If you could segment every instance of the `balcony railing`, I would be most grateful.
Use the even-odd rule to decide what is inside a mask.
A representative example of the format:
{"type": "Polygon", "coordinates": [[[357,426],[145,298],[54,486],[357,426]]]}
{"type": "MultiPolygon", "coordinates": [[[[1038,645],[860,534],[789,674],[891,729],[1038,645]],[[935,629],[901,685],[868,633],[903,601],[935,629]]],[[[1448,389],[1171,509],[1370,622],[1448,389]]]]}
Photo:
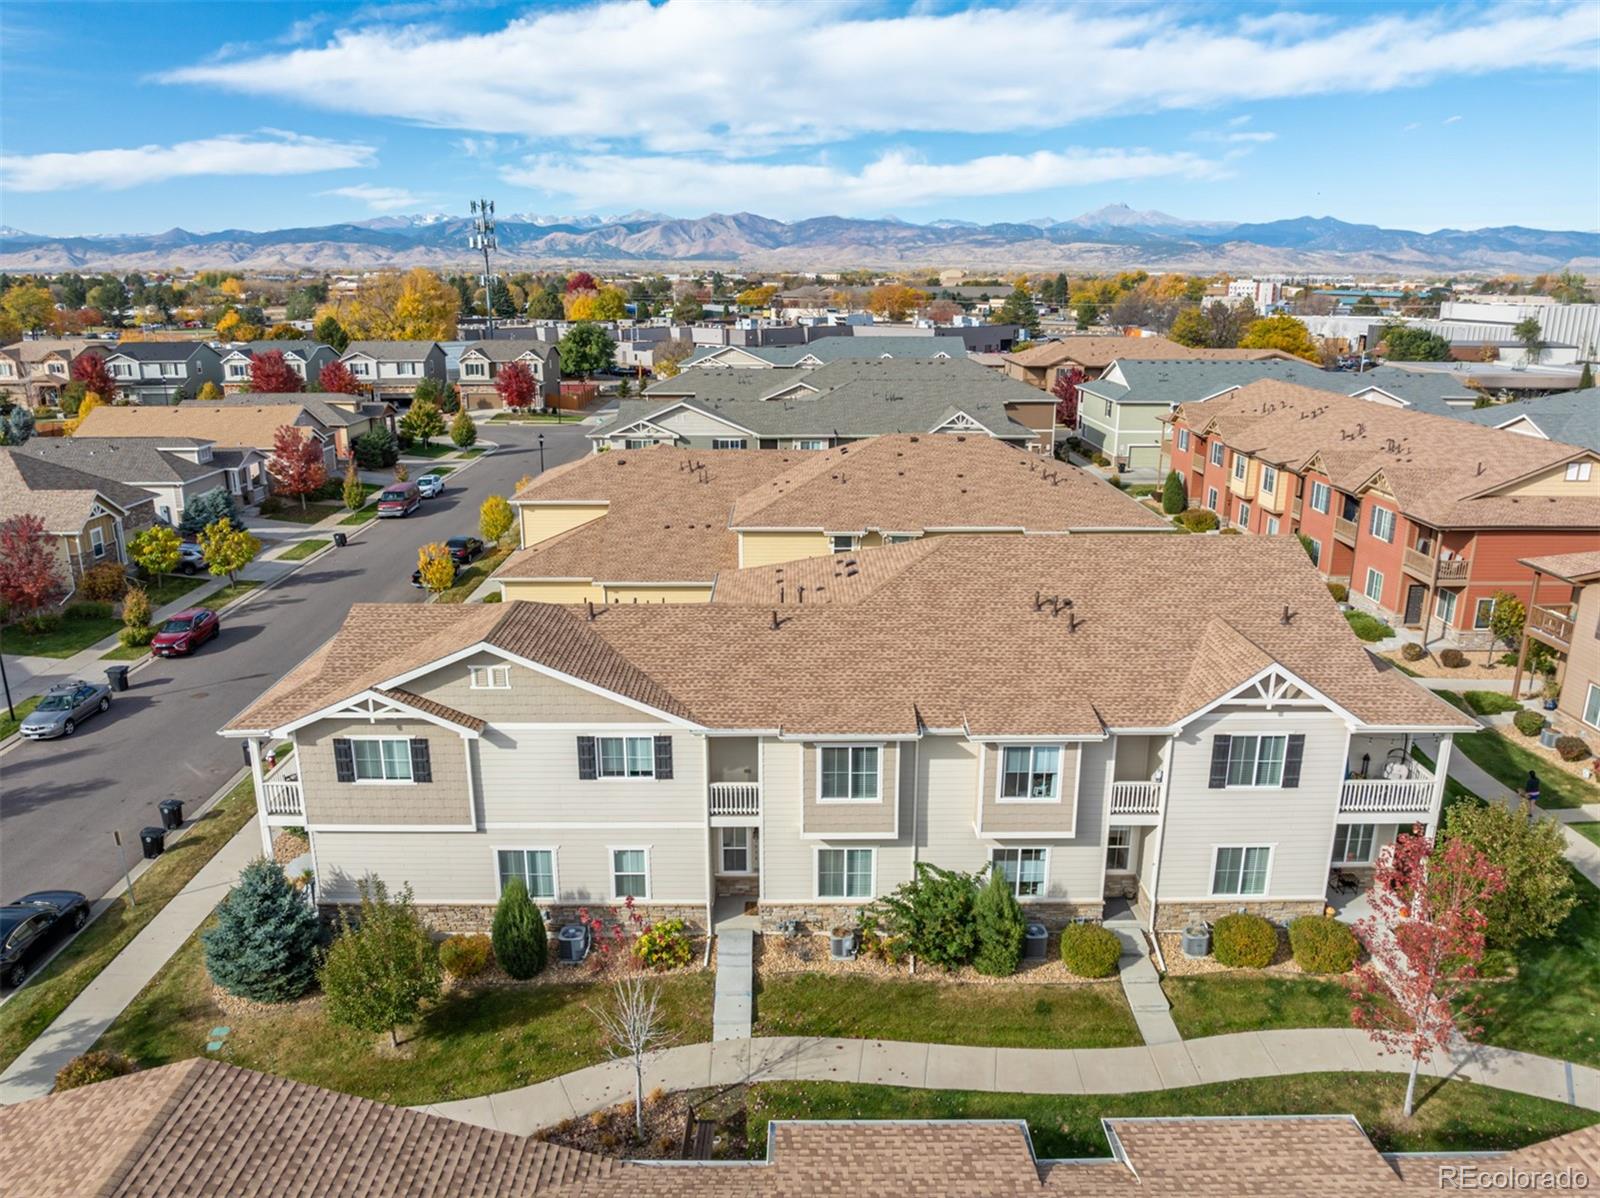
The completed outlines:
{"type": "Polygon", "coordinates": [[[1438,570],[1437,577],[1440,582],[1455,582],[1466,581],[1470,575],[1471,565],[1470,559],[1460,558],[1441,559],[1437,562],[1438,570]]]}
{"type": "Polygon", "coordinates": [[[1436,559],[1423,552],[1413,548],[1407,548],[1404,553],[1403,563],[1405,568],[1416,576],[1429,581],[1433,580],[1436,559]]]}
{"type": "Polygon", "coordinates": [[[1336,516],[1334,523],[1334,534],[1335,538],[1352,547],[1354,546],[1357,534],[1357,526],[1355,521],[1336,516]]]}
{"type": "Polygon", "coordinates": [[[738,782],[734,783],[709,783],[710,816],[722,816],[757,817],[760,813],[761,784],[757,783],[738,782]]]}
{"type": "Polygon", "coordinates": [[[1426,814],[1431,808],[1435,785],[1433,774],[1419,763],[1411,762],[1410,768],[1411,777],[1396,779],[1347,779],[1342,786],[1339,811],[1347,813],[1410,815],[1426,814]]]}
{"type": "Polygon", "coordinates": [[[301,784],[296,775],[289,775],[264,781],[262,791],[267,814],[271,816],[289,816],[304,817],[303,793],[301,784]]]}
{"type": "Polygon", "coordinates": [[[1564,647],[1570,645],[1574,629],[1574,621],[1566,610],[1540,606],[1535,606],[1528,612],[1527,621],[1529,631],[1559,642],[1564,647]]]}
{"type": "Polygon", "coordinates": [[[1303,497],[1298,495],[1292,500],[1291,511],[1292,518],[1297,520],[1301,518],[1303,507],[1303,497]]]}
{"type": "Polygon", "coordinates": [[[1155,781],[1130,781],[1126,782],[1113,782],[1111,796],[1111,814],[1115,816],[1158,815],[1160,799],[1160,783],[1155,781]]]}

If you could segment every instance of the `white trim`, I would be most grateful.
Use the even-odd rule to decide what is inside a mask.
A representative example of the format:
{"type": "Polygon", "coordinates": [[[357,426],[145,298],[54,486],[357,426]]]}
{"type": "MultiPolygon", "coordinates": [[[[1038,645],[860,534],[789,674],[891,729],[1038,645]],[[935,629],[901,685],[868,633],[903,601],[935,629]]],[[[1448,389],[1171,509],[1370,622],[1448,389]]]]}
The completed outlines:
{"type": "Polygon", "coordinates": [[[479,665],[469,666],[469,690],[511,690],[511,665],[479,665]],[[479,679],[480,673],[488,677],[487,684],[480,684],[479,679]],[[504,682],[495,682],[496,677],[504,678],[504,682]]]}
{"type": "Polygon", "coordinates": [[[364,719],[374,723],[381,719],[418,719],[449,730],[465,738],[478,738],[479,732],[455,722],[435,715],[378,692],[387,687],[375,687],[366,689],[311,713],[266,731],[267,736],[286,737],[301,728],[324,719],[364,719]]]}
{"type": "MultiPolygon", "coordinates": [[[[411,752],[411,737],[400,736],[360,735],[350,736],[330,737],[330,741],[342,739],[352,742],[378,742],[399,741],[405,744],[408,775],[403,778],[392,778],[386,777],[362,779],[359,775],[352,748],[352,769],[357,771],[358,775],[350,782],[336,782],[337,785],[419,785],[414,779],[411,752]]],[[[387,759],[380,748],[380,762],[387,763],[387,759]]]]}
{"type": "Polygon", "coordinates": [[[994,869],[994,856],[997,852],[1017,854],[1018,877],[1012,884],[1013,897],[1020,903],[1043,901],[1049,898],[1050,880],[1051,850],[1049,845],[1031,844],[1027,845],[994,845],[989,847],[987,862],[992,873],[994,869]],[[1027,851],[1035,851],[1043,854],[1043,874],[1039,881],[1041,891],[1036,895],[1023,895],[1017,892],[1021,882],[1021,853],[1027,851]]]}
{"type": "Polygon", "coordinates": [[[749,841],[753,825],[717,826],[713,830],[716,834],[716,869],[713,876],[735,877],[754,876],[756,870],[752,866],[752,846],[749,841]],[[746,868],[742,870],[728,870],[726,866],[724,854],[728,847],[723,840],[728,832],[739,832],[744,834],[746,842],[743,849],[746,859],[746,868]]]}
{"type": "MultiPolygon", "coordinates": [[[[859,743],[817,743],[815,747],[816,755],[816,804],[821,805],[880,805],[885,801],[884,774],[884,745],[880,743],[863,744],[859,743]],[[826,749],[852,750],[871,748],[875,750],[876,776],[876,794],[871,797],[856,797],[852,796],[828,798],[823,795],[824,760],[823,755],[826,749]]],[[[851,779],[853,788],[854,768],[851,760],[846,776],[851,779]]]]}
{"type": "Polygon", "coordinates": [[[1330,847],[1330,866],[1344,865],[1365,866],[1373,863],[1377,840],[1377,822],[1372,822],[1336,823],[1332,843],[1330,847]],[[1342,831],[1345,836],[1348,850],[1350,832],[1352,828],[1367,828],[1370,833],[1367,852],[1363,857],[1357,858],[1342,857],[1337,854],[1337,844],[1342,831]]]}
{"type": "Polygon", "coordinates": [[[613,821],[601,822],[573,822],[551,821],[519,822],[487,822],[482,826],[486,830],[528,830],[557,831],[566,830],[589,831],[618,829],[637,830],[698,830],[707,826],[703,821],[685,822],[644,822],[640,821],[624,822],[613,821]]]}
{"type": "Polygon", "coordinates": [[[308,830],[326,833],[409,832],[425,833],[438,832],[475,832],[479,830],[476,824],[455,825],[441,824],[339,824],[303,824],[308,830]]]}
{"type": "Polygon", "coordinates": [[[1179,720],[1170,731],[1178,731],[1217,708],[1231,702],[1254,700],[1269,711],[1277,707],[1324,706],[1356,727],[1363,723],[1357,717],[1279,663],[1274,662],[1226,693],[1179,720]],[[1305,699],[1297,699],[1286,696],[1286,685],[1303,692],[1305,699]],[[1247,694],[1253,689],[1257,693],[1253,696],[1247,694]]]}
{"type": "Polygon", "coordinates": [[[1284,786],[1283,779],[1286,772],[1290,733],[1269,733],[1246,731],[1245,732],[1223,734],[1229,736],[1228,754],[1224,784],[1220,789],[1230,791],[1256,790],[1261,791],[1291,789],[1284,786]],[[1284,744],[1284,755],[1279,761],[1279,779],[1277,783],[1262,784],[1253,781],[1246,783],[1233,783],[1227,780],[1231,773],[1231,765],[1235,742],[1251,737],[1257,741],[1256,752],[1251,765],[1251,777],[1255,777],[1260,768],[1262,759],[1260,751],[1262,742],[1269,740],[1282,740],[1284,744]]]}
{"type": "MultiPolygon", "coordinates": [[[[1267,843],[1213,844],[1208,884],[1212,891],[1208,898],[1215,899],[1260,899],[1268,897],[1271,893],[1271,880],[1275,856],[1276,842],[1267,843]],[[1267,865],[1263,879],[1263,889],[1259,894],[1238,892],[1231,893],[1214,891],[1219,852],[1223,848],[1247,850],[1254,849],[1264,849],[1268,851],[1267,865]]],[[[1241,886],[1244,880],[1245,858],[1241,856],[1241,886]]]]}
{"type": "Polygon", "coordinates": [[[560,900],[561,890],[559,881],[558,846],[491,845],[491,863],[496,883],[496,902],[502,894],[502,886],[497,856],[501,852],[548,852],[550,856],[550,868],[552,892],[549,896],[533,895],[530,890],[529,897],[535,901],[555,902],[560,900]]]}
{"type": "Polygon", "coordinates": [[[826,903],[857,904],[870,901],[877,896],[877,847],[847,847],[833,848],[826,845],[818,844],[812,846],[813,858],[812,881],[812,901],[826,903]],[[835,851],[845,853],[843,876],[846,891],[849,883],[849,852],[866,852],[870,854],[871,867],[868,894],[858,896],[823,896],[820,892],[820,854],[824,851],[835,851]]]}
{"type": "MultiPolygon", "coordinates": [[[[1600,723],[1590,721],[1587,717],[1590,703],[1600,697],[1600,684],[1590,682],[1585,693],[1585,700],[1579,717],[1580,721],[1587,726],[1600,729],[1600,723]]],[[[1600,716],[1600,704],[1596,704],[1596,714],[1600,716]]]]}
{"type": "Polygon", "coordinates": [[[655,770],[655,748],[653,736],[641,736],[606,734],[595,734],[593,738],[595,742],[595,757],[596,775],[593,781],[650,782],[657,781],[655,770]],[[623,741],[623,774],[608,774],[601,771],[601,752],[600,741],[610,739],[615,739],[623,741]],[[628,745],[629,740],[647,740],[650,745],[650,764],[648,773],[632,773],[629,768],[628,745]]]}
{"type": "Polygon", "coordinates": [[[644,868],[643,872],[645,892],[642,896],[634,896],[635,902],[651,901],[651,845],[624,845],[622,846],[607,846],[608,887],[612,903],[625,902],[627,896],[618,894],[616,884],[617,872],[615,858],[616,852],[642,852],[644,856],[644,868]]]}
{"type": "Polygon", "coordinates": [[[1001,742],[997,744],[998,754],[994,799],[995,805],[1032,805],[1061,803],[1062,771],[1067,753],[1065,745],[1042,742],[1011,744],[1001,742]],[[1027,772],[1030,786],[1034,770],[1034,752],[1041,748],[1055,748],[1058,754],[1052,794],[1044,797],[1022,796],[1005,797],[1003,793],[1006,774],[1005,763],[1006,749],[1025,749],[1029,751],[1029,767],[1027,772]]]}

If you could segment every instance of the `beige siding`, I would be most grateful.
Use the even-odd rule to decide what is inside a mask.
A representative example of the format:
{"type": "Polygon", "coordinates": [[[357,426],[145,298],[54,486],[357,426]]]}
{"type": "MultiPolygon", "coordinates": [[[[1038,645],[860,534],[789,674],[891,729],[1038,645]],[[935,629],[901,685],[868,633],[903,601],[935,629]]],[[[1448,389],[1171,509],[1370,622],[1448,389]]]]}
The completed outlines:
{"type": "Polygon", "coordinates": [[[664,418],[653,420],[653,424],[671,431],[679,436],[704,438],[719,437],[750,437],[750,435],[731,425],[710,415],[689,408],[680,408],[664,418]]]}
{"type": "Polygon", "coordinates": [[[1590,686],[1600,685],[1600,582],[1588,584],[1579,592],[1568,659],[1566,664],[1559,704],[1560,712],[1581,723],[1590,686]]]}
{"type": "Polygon", "coordinates": [[[627,586],[607,585],[604,589],[604,600],[609,603],[704,603],[710,601],[712,590],[710,584],[703,586],[627,586]]]}
{"type": "MultiPolygon", "coordinates": [[[[559,823],[611,825],[613,835],[638,835],[615,825],[691,824],[702,829],[707,822],[707,794],[701,738],[682,732],[673,733],[674,776],[670,781],[651,778],[578,779],[577,736],[591,734],[582,729],[510,729],[490,727],[478,744],[483,818],[490,830],[501,824],[559,823]]],[[[647,736],[663,732],[662,725],[628,727],[595,725],[595,732],[647,736]]]]}
{"type": "Polygon", "coordinates": [[[816,557],[828,556],[831,552],[831,541],[822,532],[748,532],[740,534],[740,566],[745,567],[759,566],[816,557]]]}
{"type": "Polygon", "coordinates": [[[507,666],[505,659],[491,653],[482,653],[446,666],[404,685],[407,690],[495,724],[514,723],[659,723],[649,714],[520,665],[509,664],[511,689],[471,689],[470,666],[507,666]]]}
{"type": "Polygon", "coordinates": [[[802,764],[802,831],[808,835],[846,834],[852,836],[870,835],[891,838],[895,835],[899,789],[899,746],[893,742],[880,746],[881,785],[879,799],[874,802],[824,802],[819,800],[819,752],[817,744],[806,744],[802,764]]]}
{"type": "Polygon", "coordinates": [[[604,503],[552,503],[535,506],[519,505],[521,516],[521,548],[529,547],[605,515],[609,507],[604,503]]]}
{"type": "MultiPolygon", "coordinates": [[[[1568,497],[1600,499],[1600,469],[1591,469],[1590,478],[1583,482],[1570,482],[1566,480],[1566,466],[1562,465],[1554,467],[1520,483],[1500,489],[1496,494],[1533,497],[1568,497]]],[[[1594,462],[1600,467],[1600,456],[1594,462]]]]}
{"type": "Polygon", "coordinates": [[[507,579],[501,582],[504,601],[522,600],[551,603],[574,604],[592,601],[598,603],[605,603],[605,593],[602,587],[592,582],[516,581],[507,579]]]}
{"type": "Polygon", "coordinates": [[[473,823],[473,813],[469,802],[467,752],[462,736],[423,720],[324,719],[298,730],[294,737],[305,796],[307,825],[465,825],[473,823]],[[422,737],[430,743],[432,783],[338,783],[332,741],[338,737],[374,737],[422,737]]]}
{"type": "Polygon", "coordinates": [[[1034,833],[1073,834],[1075,830],[1080,766],[1078,745],[1061,744],[1061,775],[1058,800],[1048,802],[1003,802],[998,799],[1000,765],[1004,743],[990,743],[985,745],[983,777],[979,795],[979,826],[985,834],[1034,833]]]}

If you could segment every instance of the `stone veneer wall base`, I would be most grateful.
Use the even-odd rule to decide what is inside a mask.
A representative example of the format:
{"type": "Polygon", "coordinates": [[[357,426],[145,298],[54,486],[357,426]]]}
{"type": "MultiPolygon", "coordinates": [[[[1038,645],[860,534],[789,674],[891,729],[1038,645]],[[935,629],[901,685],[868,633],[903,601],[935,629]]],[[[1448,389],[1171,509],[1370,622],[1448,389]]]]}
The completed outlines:
{"type": "Polygon", "coordinates": [[[1213,923],[1223,916],[1241,911],[1261,916],[1275,923],[1281,924],[1300,916],[1322,914],[1326,906],[1325,900],[1288,901],[1284,900],[1239,900],[1192,902],[1179,902],[1168,900],[1161,903],[1158,909],[1158,932],[1179,932],[1193,923],[1213,923]]]}

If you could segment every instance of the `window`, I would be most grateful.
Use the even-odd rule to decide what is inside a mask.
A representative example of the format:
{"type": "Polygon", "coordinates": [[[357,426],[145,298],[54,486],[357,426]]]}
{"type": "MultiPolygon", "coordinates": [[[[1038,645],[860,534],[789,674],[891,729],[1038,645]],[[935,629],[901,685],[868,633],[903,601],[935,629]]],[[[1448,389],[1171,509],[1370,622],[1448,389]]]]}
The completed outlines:
{"type": "Polygon", "coordinates": [[[1241,502],[1237,505],[1236,516],[1236,523],[1239,528],[1248,531],[1251,513],[1250,504],[1241,502]]]}
{"type": "Polygon", "coordinates": [[[1569,463],[1566,468],[1565,479],[1569,482],[1588,482],[1591,477],[1592,463],[1585,461],[1569,463]]]}
{"type": "Polygon", "coordinates": [[[1327,514],[1330,508],[1331,490],[1328,484],[1314,480],[1311,484],[1310,504],[1313,510],[1322,514],[1327,514]]]}
{"type": "Polygon", "coordinates": [[[1374,506],[1371,510],[1369,525],[1369,532],[1374,536],[1387,543],[1392,543],[1394,539],[1395,521],[1395,512],[1385,508],[1374,506]]]}
{"type": "Polygon", "coordinates": [[[1241,454],[1235,453],[1233,461],[1233,475],[1234,479],[1241,482],[1245,480],[1248,466],[1248,459],[1241,454]]]}
{"type": "Polygon", "coordinates": [[[470,680],[470,689],[510,689],[510,666],[470,666],[469,670],[470,680]]]}
{"type": "Polygon", "coordinates": [[[229,363],[227,370],[229,379],[240,379],[248,377],[249,373],[249,368],[247,364],[239,363],[229,363]]]}
{"type": "Polygon", "coordinates": [[[654,777],[654,738],[649,736],[635,737],[597,737],[598,777],[654,777]]]}
{"type": "Polygon", "coordinates": [[[370,363],[366,360],[358,360],[352,361],[349,365],[352,373],[357,376],[364,377],[370,375],[370,363]]]}
{"type": "Polygon", "coordinates": [[[742,438],[712,438],[712,450],[737,450],[746,448],[746,440],[742,438]]]}
{"type": "Polygon", "coordinates": [[[719,872],[723,874],[747,874],[751,872],[750,861],[749,829],[744,827],[724,827],[718,829],[719,837],[720,865],[719,872]]]}
{"type": "Polygon", "coordinates": [[[624,448],[630,450],[641,450],[650,448],[654,443],[651,439],[626,438],[624,442],[624,448]]]}
{"type": "Polygon", "coordinates": [[[1224,465],[1225,446],[1219,441],[1212,443],[1210,457],[1212,464],[1218,466],[1224,465]]]}
{"type": "Polygon", "coordinates": [[[832,553],[846,553],[854,551],[857,546],[857,539],[854,535],[844,534],[833,534],[831,538],[832,553]]]}
{"type": "Polygon", "coordinates": [[[553,849],[500,849],[497,853],[499,887],[502,892],[508,882],[515,878],[522,879],[531,899],[553,899],[556,893],[553,849]]]}
{"type": "Polygon", "coordinates": [[[1059,798],[1061,767],[1061,750],[1059,746],[1005,746],[1002,751],[1002,760],[999,798],[1003,801],[1053,800],[1059,798]]]}
{"type": "Polygon", "coordinates": [[[1206,504],[1207,508],[1215,512],[1218,505],[1218,492],[1215,486],[1207,489],[1207,497],[1206,504]]]}
{"type": "Polygon", "coordinates": [[[1436,605],[1436,615],[1446,626],[1453,626],[1457,607],[1458,592],[1449,590],[1439,590],[1436,605]]]}
{"type": "Polygon", "coordinates": [[[105,554],[105,544],[104,531],[100,526],[95,526],[90,529],[90,537],[93,557],[100,560],[105,554]]]}
{"type": "Polygon", "coordinates": [[[1218,847],[1216,851],[1211,894],[1220,896],[1237,895],[1265,895],[1271,850],[1268,846],[1249,847],[1218,847]]]}
{"type": "Polygon", "coordinates": [[[1321,545],[1320,541],[1307,537],[1306,542],[1309,548],[1309,555],[1314,565],[1319,568],[1321,564],[1321,545]]]}
{"type": "Polygon", "coordinates": [[[1108,872],[1126,872],[1130,870],[1131,856],[1132,829],[1128,827],[1110,827],[1108,836],[1106,866],[1108,872]]]}
{"type": "Polygon", "coordinates": [[[464,363],[462,367],[462,372],[464,377],[482,378],[486,377],[486,363],[475,361],[474,362],[464,363]]]}
{"type": "Polygon", "coordinates": [[[1278,535],[1280,528],[1280,523],[1278,518],[1274,516],[1269,516],[1266,521],[1265,528],[1266,535],[1278,535]]]}
{"type": "Polygon", "coordinates": [[[366,738],[351,740],[355,781],[412,781],[411,742],[406,738],[366,738]]]}
{"type": "Polygon", "coordinates": [[[1596,728],[1600,728],[1600,684],[1591,683],[1588,688],[1583,716],[1584,722],[1596,728]]]}
{"type": "Polygon", "coordinates": [[[629,898],[648,899],[648,851],[643,848],[612,849],[612,873],[613,897],[619,900],[629,898]]]}
{"type": "Polygon", "coordinates": [[[1493,597],[1485,597],[1477,600],[1474,608],[1473,629],[1489,629],[1495,601],[1493,597]]]}
{"type": "Polygon", "coordinates": [[[820,439],[803,439],[792,442],[792,448],[799,450],[814,450],[819,451],[825,449],[826,445],[824,441],[820,439]]]}
{"type": "Polygon", "coordinates": [[[874,849],[817,849],[817,896],[821,899],[852,899],[871,898],[873,890],[874,849]]]}
{"type": "Polygon", "coordinates": [[[1227,763],[1226,786],[1231,787],[1277,787],[1282,784],[1288,737],[1284,735],[1235,735],[1230,739],[1227,763]]]}
{"type": "Polygon", "coordinates": [[[1368,864],[1371,860],[1375,826],[1370,824],[1338,825],[1335,834],[1332,858],[1333,864],[1368,864]]]}
{"type": "Polygon", "coordinates": [[[1367,571],[1363,592],[1367,598],[1376,603],[1381,602],[1384,580],[1382,573],[1369,567],[1367,571]]]}
{"type": "Polygon", "coordinates": [[[883,544],[890,545],[903,544],[918,539],[914,534],[888,534],[883,537],[883,544]]]}
{"type": "Polygon", "coordinates": [[[1179,429],[1177,433],[1177,446],[1179,450],[1188,451],[1190,444],[1190,435],[1188,429],[1179,429]]]}
{"type": "Polygon", "coordinates": [[[1277,470],[1271,466],[1263,465],[1259,490],[1263,492],[1272,492],[1276,489],[1277,470]]]}
{"type": "Polygon", "coordinates": [[[875,746],[825,746],[820,749],[821,766],[819,781],[819,798],[823,801],[876,801],[879,797],[879,748],[875,746]]]}
{"type": "Polygon", "coordinates": [[[1047,870],[1047,850],[1043,848],[996,848],[991,851],[991,865],[994,870],[1002,875],[1011,886],[1016,897],[1042,897],[1045,893],[1045,882],[1047,870]]]}

